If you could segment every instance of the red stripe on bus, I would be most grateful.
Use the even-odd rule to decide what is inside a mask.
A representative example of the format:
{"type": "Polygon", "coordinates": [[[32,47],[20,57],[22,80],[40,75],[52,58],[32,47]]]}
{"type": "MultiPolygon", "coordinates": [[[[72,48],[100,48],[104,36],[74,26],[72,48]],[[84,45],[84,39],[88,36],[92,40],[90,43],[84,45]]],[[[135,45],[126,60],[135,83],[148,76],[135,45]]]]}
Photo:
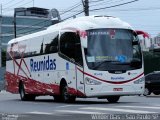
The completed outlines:
{"type": "Polygon", "coordinates": [[[136,77],[132,79],[124,81],[115,81],[117,82],[112,81],[104,80],[100,78],[94,76],[85,72],[78,68],[77,68],[79,71],[86,75],[98,80],[104,82],[112,84],[122,84],[130,82],[135,80],[145,74],[143,73],[142,73],[136,77]]]}
{"type": "MultiPolygon", "coordinates": [[[[49,84],[45,83],[32,79],[19,75],[16,75],[10,72],[5,71],[7,72],[5,74],[6,84],[7,82],[6,89],[7,91],[13,93],[19,93],[19,81],[22,81],[24,83],[25,87],[26,93],[31,94],[48,95],[60,95],[60,85],[54,84],[49,84]]],[[[85,93],[82,92],[74,88],[69,87],[68,91],[69,93],[70,94],[76,96],[82,97],[86,97],[85,93]]]]}

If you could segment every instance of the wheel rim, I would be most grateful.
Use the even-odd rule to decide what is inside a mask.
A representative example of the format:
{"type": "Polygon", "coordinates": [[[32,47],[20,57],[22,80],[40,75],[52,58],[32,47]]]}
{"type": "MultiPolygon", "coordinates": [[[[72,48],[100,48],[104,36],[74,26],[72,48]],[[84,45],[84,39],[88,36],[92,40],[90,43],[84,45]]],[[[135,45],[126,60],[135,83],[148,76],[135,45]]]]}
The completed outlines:
{"type": "Polygon", "coordinates": [[[149,95],[149,91],[148,88],[145,88],[144,95],[146,95],[144,96],[149,95]]]}
{"type": "Polygon", "coordinates": [[[64,88],[63,95],[64,101],[67,101],[68,99],[68,87],[66,85],[64,88]]]}
{"type": "Polygon", "coordinates": [[[22,84],[20,91],[21,100],[22,99],[23,99],[25,95],[25,92],[22,84]]]}

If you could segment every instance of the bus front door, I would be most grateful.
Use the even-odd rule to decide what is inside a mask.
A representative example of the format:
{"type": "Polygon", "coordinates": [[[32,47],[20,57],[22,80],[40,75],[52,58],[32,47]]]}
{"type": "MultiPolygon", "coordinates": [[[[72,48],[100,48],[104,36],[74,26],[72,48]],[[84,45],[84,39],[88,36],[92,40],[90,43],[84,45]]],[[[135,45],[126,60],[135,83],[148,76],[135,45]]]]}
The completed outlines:
{"type": "Polygon", "coordinates": [[[84,81],[84,77],[83,68],[82,68],[78,66],[75,68],[77,68],[76,71],[77,77],[76,75],[77,79],[77,96],[82,97],[86,96],[85,95],[85,89],[84,85],[85,85],[84,81]]]}

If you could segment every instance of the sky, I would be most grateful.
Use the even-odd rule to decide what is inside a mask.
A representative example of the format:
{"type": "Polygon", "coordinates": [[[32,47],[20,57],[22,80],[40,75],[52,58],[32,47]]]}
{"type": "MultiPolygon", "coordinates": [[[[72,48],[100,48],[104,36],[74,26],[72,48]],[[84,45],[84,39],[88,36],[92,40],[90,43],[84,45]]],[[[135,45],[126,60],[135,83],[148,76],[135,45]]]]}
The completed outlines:
{"type": "MultiPolygon", "coordinates": [[[[90,12],[90,15],[109,15],[113,16],[118,17],[124,21],[128,22],[134,29],[138,30],[142,30],[147,32],[153,37],[159,34],[160,32],[160,0],[138,0],[138,1],[128,4],[116,7],[114,7],[97,11],[90,12]]],[[[60,12],[62,20],[63,19],[72,16],[78,12],[83,10],[83,8],[82,4],[80,5],[78,4],[82,3],[82,0],[0,0],[0,2],[2,5],[2,14],[5,15],[13,15],[13,9],[17,7],[40,7],[50,9],[55,8],[60,12]],[[72,7],[77,4],[77,7],[71,11],[63,14],[62,13],[72,7]]],[[[128,2],[134,0],[89,0],[89,9],[91,10],[99,8],[108,7],[128,2]]],[[[84,16],[84,13],[81,14],[76,17],[83,16],[84,16]]]]}

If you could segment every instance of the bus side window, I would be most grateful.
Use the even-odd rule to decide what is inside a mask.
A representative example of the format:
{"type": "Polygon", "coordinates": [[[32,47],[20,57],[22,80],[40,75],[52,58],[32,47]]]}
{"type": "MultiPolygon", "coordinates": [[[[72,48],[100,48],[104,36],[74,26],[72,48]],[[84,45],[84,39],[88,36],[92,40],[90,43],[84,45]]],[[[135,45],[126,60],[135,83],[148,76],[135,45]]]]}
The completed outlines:
{"type": "MultiPolygon", "coordinates": [[[[67,32],[63,34],[62,35],[60,39],[60,52],[66,56],[71,59],[74,59],[76,63],[82,66],[83,63],[82,60],[83,62],[82,57],[81,46],[80,41],[80,37],[75,33],[69,32],[67,32]]],[[[65,59],[67,59],[66,57],[65,59]]]]}
{"type": "Polygon", "coordinates": [[[58,51],[58,34],[56,37],[52,39],[50,43],[46,44],[45,45],[45,54],[53,53],[57,53],[58,51]]]}
{"type": "Polygon", "coordinates": [[[74,42],[75,42],[73,38],[73,33],[69,32],[68,32],[66,33],[65,33],[61,36],[60,41],[60,49],[61,53],[70,58],[74,58],[74,53],[75,49],[74,42]]]}

